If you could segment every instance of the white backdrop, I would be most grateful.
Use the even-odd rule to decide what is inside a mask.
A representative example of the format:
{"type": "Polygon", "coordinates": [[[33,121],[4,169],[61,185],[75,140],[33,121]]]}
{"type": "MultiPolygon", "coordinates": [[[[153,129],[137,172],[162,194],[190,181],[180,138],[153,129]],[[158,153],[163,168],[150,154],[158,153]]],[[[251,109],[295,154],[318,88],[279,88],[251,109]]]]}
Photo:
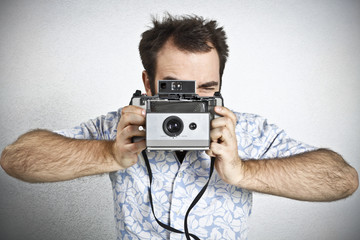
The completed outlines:
{"type": "MultiPolygon", "coordinates": [[[[151,14],[162,16],[165,11],[175,14],[195,14],[217,19],[227,32],[230,49],[230,57],[225,70],[222,93],[225,100],[225,105],[238,111],[257,113],[283,128],[294,138],[319,147],[328,147],[342,154],[347,161],[359,171],[360,77],[360,2],[347,0],[263,1],[246,0],[240,1],[115,1],[40,1],[8,1],[0,1],[0,95],[1,149],[15,140],[20,134],[35,128],[58,129],[71,127],[127,104],[134,90],[142,88],[141,74],[142,68],[137,48],[141,33],[148,28],[151,14]]],[[[115,239],[111,185],[107,175],[88,177],[71,181],[51,184],[32,184],[21,182],[6,175],[1,168],[0,173],[0,239],[97,239],[115,239]]],[[[251,223],[250,239],[355,239],[359,236],[360,196],[359,191],[350,198],[330,203],[313,203],[296,201],[278,197],[255,194],[251,223]]]]}

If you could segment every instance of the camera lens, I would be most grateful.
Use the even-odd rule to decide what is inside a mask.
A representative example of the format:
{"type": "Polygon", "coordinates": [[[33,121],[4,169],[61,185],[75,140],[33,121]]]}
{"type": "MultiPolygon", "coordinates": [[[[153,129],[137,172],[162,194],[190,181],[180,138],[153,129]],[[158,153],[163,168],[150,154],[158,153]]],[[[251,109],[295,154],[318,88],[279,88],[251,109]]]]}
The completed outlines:
{"type": "Polygon", "coordinates": [[[183,123],[181,119],[179,117],[175,116],[171,116],[167,118],[166,118],[164,122],[163,123],[163,129],[165,133],[169,136],[174,137],[180,135],[183,130],[183,123]]]}

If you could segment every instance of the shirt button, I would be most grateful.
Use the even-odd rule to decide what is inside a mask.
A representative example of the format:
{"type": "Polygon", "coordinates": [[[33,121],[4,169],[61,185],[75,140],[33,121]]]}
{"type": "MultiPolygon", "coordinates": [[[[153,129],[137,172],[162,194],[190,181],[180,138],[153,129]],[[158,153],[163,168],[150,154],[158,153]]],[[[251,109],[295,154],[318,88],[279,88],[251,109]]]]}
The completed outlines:
{"type": "Polygon", "coordinates": [[[183,173],[181,172],[177,175],[181,178],[183,177],[183,173]]]}

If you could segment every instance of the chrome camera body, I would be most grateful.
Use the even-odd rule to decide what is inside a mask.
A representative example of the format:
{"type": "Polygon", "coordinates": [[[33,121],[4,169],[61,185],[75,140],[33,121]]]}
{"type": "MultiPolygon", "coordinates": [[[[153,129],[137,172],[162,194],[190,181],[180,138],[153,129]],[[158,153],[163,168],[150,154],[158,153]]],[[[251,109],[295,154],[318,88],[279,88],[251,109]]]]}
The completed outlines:
{"type": "Polygon", "coordinates": [[[148,150],[205,150],[209,149],[210,141],[210,121],[217,116],[214,111],[214,106],[223,106],[223,100],[220,93],[216,92],[213,97],[200,97],[195,92],[196,86],[195,81],[183,80],[160,80],[158,83],[158,94],[154,96],[148,96],[143,94],[138,90],[134,93],[130,103],[131,105],[140,106],[146,110],[146,145],[148,150]]]}

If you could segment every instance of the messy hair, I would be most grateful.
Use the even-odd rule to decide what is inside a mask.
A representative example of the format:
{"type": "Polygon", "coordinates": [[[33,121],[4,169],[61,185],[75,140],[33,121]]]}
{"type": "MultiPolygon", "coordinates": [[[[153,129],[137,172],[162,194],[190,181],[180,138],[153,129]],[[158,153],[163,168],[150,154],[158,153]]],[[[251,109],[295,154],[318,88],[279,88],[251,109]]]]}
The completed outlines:
{"type": "Polygon", "coordinates": [[[147,71],[150,82],[151,92],[155,95],[155,75],[158,53],[170,37],[173,41],[175,46],[182,50],[192,52],[208,52],[213,48],[215,48],[219,56],[220,67],[219,71],[220,79],[220,88],[222,81],[222,77],[228,55],[228,46],[226,42],[226,34],[222,27],[218,27],[216,20],[207,20],[195,15],[188,15],[175,17],[167,13],[161,22],[154,17],[152,19],[153,26],[142,34],[142,38],[139,45],[139,49],[140,55],[144,69],[147,71]]]}

